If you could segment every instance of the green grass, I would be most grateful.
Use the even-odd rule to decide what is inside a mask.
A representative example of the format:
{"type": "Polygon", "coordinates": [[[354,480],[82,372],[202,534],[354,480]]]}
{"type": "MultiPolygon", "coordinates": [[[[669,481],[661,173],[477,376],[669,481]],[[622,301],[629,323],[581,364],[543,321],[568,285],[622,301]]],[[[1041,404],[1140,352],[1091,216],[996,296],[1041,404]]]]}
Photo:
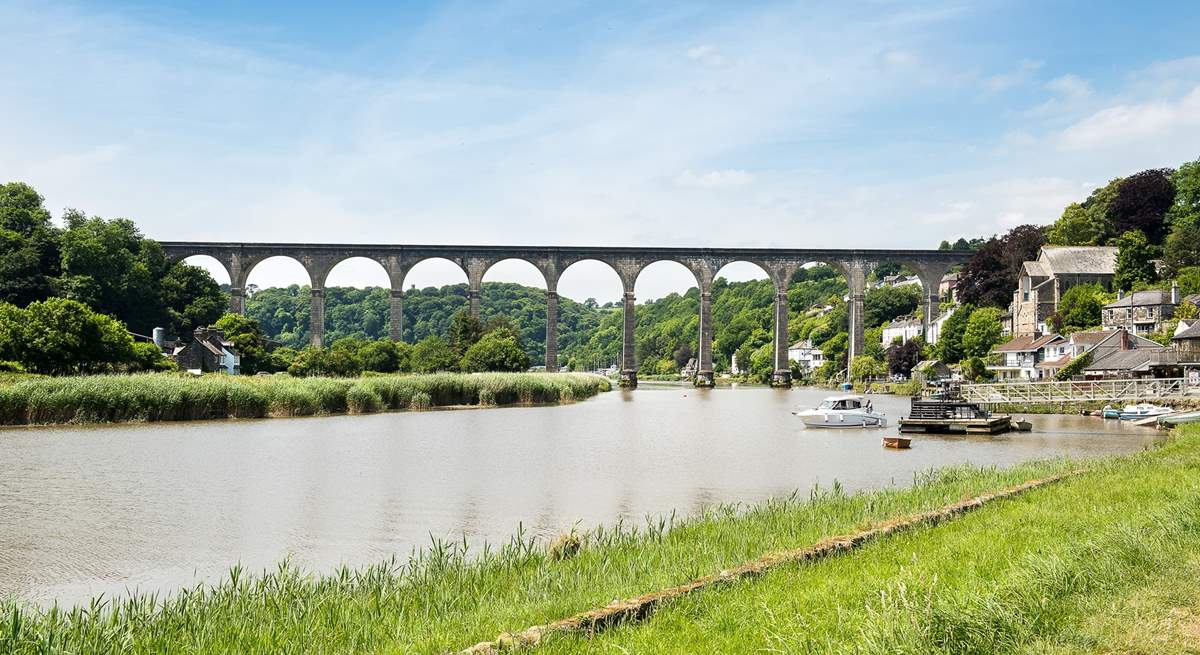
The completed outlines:
{"type": "MultiPolygon", "coordinates": [[[[1004,469],[956,467],[921,475],[911,488],[847,495],[838,487],[750,507],[719,506],[686,520],[661,519],[635,529],[620,525],[582,533],[578,554],[549,556],[544,545],[519,535],[500,548],[471,551],[463,543],[437,543],[410,558],[315,576],[285,565],[254,577],[237,568],[217,587],[199,586],[166,598],[142,597],[46,611],[0,602],[0,652],[177,653],[396,653],[449,651],[624,598],[685,582],[776,550],[809,545],[826,536],[858,530],[878,521],[932,509],[964,498],[1074,468],[1071,462],[1051,461],[1004,469]]],[[[1094,471],[987,507],[949,523],[876,542],[855,553],[811,565],[787,565],[761,578],[707,591],[665,607],[646,622],[587,637],[561,636],[544,645],[549,652],[808,652],[995,652],[1066,630],[1081,606],[1071,599],[1116,593],[1170,567],[1180,552],[1195,548],[1200,515],[1200,430],[1159,449],[1090,465],[1094,471]]]]}
{"type": "Polygon", "coordinates": [[[39,424],[185,420],[356,413],[466,405],[500,405],[558,403],[587,398],[612,387],[605,378],[587,374],[501,373],[479,374],[444,374],[424,375],[386,375],[357,378],[295,378],[283,376],[248,376],[157,374],[27,378],[0,387],[0,424],[39,424]]]}

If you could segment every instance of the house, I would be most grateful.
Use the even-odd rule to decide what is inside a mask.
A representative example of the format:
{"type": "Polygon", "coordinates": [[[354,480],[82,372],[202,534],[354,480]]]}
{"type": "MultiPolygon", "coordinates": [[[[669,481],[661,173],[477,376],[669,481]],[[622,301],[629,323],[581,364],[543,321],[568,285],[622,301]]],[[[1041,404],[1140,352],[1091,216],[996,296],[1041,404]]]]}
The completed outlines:
{"type": "Polygon", "coordinates": [[[943,300],[957,302],[958,298],[957,288],[959,276],[958,272],[944,274],[939,284],[939,297],[943,300]]]}
{"type": "Polygon", "coordinates": [[[1045,335],[1035,334],[1014,337],[1011,341],[996,347],[992,351],[994,363],[988,365],[987,369],[993,372],[999,380],[1012,380],[1016,379],[1035,380],[1041,379],[1043,370],[1039,366],[1046,352],[1045,346],[1067,341],[1061,336],[1056,334],[1045,335]]]}
{"type": "Polygon", "coordinates": [[[800,369],[807,371],[811,371],[821,366],[824,362],[823,353],[821,349],[814,346],[811,340],[802,340],[791,345],[788,350],[788,357],[789,361],[797,363],[800,369]]]}
{"type": "Polygon", "coordinates": [[[1098,283],[1107,289],[1111,287],[1116,261],[1116,248],[1105,246],[1042,246],[1037,259],[1024,262],[1010,308],[1012,316],[1012,334],[1020,336],[1028,336],[1043,330],[1047,318],[1056,312],[1060,298],[1068,289],[1079,284],[1098,283]]]}
{"type": "Polygon", "coordinates": [[[1172,345],[1176,351],[1178,363],[1182,367],[1184,377],[1188,378],[1189,386],[1200,386],[1200,318],[1186,321],[1180,321],[1176,331],[1172,338],[1172,345]]]}
{"type": "Polygon", "coordinates": [[[222,330],[211,327],[196,327],[193,340],[184,345],[176,346],[173,357],[180,368],[195,372],[222,372],[234,375],[240,373],[240,356],[232,342],[226,340],[222,330]]]}
{"type": "Polygon", "coordinates": [[[930,322],[928,334],[924,335],[926,343],[932,345],[936,345],[940,337],[941,330],[944,324],[954,313],[957,309],[957,305],[951,307],[940,315],[930,322]]]}
{"type": "Polygon", "coordinates": [[[922,360],[912,369],[913,377],[919,376],[925,382],[929,382],[946,379],[950,379],[952,372],[950,367],[940,360],[922,360]]]}
{"type": "Polygon", "coordinates": [[[1092,362],[1084,367],[1083,374],[1086,379],[1154,377],[1180,377],[1182,373],[1177,355],[1176,350],[1136,335],[1124,329],[1110,331],[1110,336],[1091,349],[1092,355],[1092,362]]]}
{"type": "Polygon", "coordinates": [[[1124,328],[1136,334],[1150,334],[1161,331],[1164,323],[1174,315],[1175,308],[1180,302],[1179,287],[1173,284],[1170,290],[1153,290],[1137,291],[1126,295],[1120,294],[1117,300],[1104,306],[1102,313],[1102,324],[1105,329],[1114,330],[1120,328],[1124,328]]]}
{"type": "Polygon", "coordinates": [[[892,287],[915,286],[922,287],[921,279],[915,275],[889,275],[881,279],[877,286],[882,287],[892,287]]]}
{"type": "Polygon", "coordinates": [[[921,335],[923,330],[922,321],[916,317],[910,316],[902,316],[892,321],[883,327],[881,340],[884,347],[887,347],[897,342],[902,343],[921,335]]]}

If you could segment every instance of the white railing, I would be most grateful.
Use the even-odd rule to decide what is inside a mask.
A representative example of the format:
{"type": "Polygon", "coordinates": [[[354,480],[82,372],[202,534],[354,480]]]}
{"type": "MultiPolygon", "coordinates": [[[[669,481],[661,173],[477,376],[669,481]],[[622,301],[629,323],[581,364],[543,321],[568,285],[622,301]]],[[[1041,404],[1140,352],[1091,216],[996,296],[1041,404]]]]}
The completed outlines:
{"type": "Polygon", "coordinates": [[[969,402],[992,404],[1020,403],[1025,404],[1086,402],[1093,401],[1135,401],[1179,397],[1200,392],[1200,387],[1189,386],[1187,378],[1095,380],[1089,381],[1051,381],[1043,382],[1017,381],[983,384],[964,384],[961,388],[962,397],[969,402]]]}

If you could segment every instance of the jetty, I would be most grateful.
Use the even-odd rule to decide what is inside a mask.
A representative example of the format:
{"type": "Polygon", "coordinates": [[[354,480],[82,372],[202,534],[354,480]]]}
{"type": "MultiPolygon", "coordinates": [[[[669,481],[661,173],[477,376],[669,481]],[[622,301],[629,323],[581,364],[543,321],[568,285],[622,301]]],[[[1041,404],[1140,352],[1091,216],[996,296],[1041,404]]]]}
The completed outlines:
{"type": "Polygon", "coordinates": [[[953,433],[998,434],[1012,430],[1011,416],[1005,415],[993,415],[978,404],[960,399],[924,399],[912,398],[909,415],[899,420],[899,432],[904,433],[953,433]]]}

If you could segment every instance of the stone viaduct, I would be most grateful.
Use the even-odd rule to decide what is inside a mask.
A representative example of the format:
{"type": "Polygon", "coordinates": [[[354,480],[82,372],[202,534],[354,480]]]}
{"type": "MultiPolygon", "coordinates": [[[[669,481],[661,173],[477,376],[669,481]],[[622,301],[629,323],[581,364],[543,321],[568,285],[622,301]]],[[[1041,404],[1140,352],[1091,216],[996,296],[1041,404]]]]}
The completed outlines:
{"type": "Polygon", "coordinates": [[[773,384],[790,385],[787,288],[794,273],[807,263],[827,263],[844,273],[849,285],[850,357],[863,353],[863,311],[867,277],[878,264],[889,262],[905,265],[918,274],[924,290],[926,327],[937,306],[939,281],[951,266],[964,262],[970,253],[930,250],[584,247],[312,244],[282,243],[177,242],[165,241],[160,243],[168,257],[177,260],[199,255],[211,256],[224,266],[231,280],[231,312],[244,313],[244,290],[252,268],[267,258],[281,256],[299,261],[309,274],[311,289],[310,333],[313,345],[321,345],[324,325],[324,287],[328,274],[339,262],[351,258],[365,258],[379,262],[390,278],[390,337],[402,339],[403,286],[407,272],[420,261],[437,257],[456,263],[467,276],[470,312],[479,315],[481,282],[488,269],[501,260],[516,259],[532,263],[544,276],[547,295],[546,370],[557,371],[557,283],[564,270],[581,260],[597,260],[614,269],[623,286],[623,341],[621,363],[621,386],[636,386],[634,281],[647,265],[665,260],[678,262],[692,272],[700,292],[697,386],[709,386],[713,382],[711,304],[711,286],[720,268],[732,262],[749,262],[761,268],[775,285],[773,384]]]}

